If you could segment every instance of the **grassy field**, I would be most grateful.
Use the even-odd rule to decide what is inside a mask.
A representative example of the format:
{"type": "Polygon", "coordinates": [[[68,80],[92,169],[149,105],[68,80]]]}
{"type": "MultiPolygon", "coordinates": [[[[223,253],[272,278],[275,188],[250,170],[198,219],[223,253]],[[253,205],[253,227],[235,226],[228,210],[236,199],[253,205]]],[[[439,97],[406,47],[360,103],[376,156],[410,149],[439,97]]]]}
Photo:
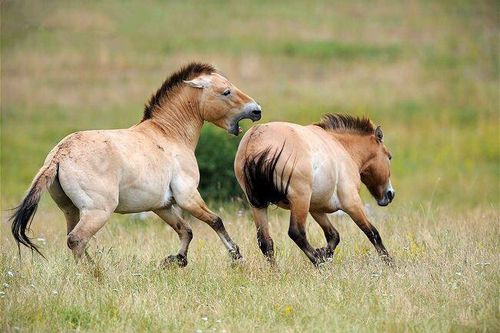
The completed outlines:
{"type": "MultiPolygon", "coordinates": [[[[494,1],[340,2],[336,4],[304,1],[272,2],[193,1],[173,2],[123,2],[1,1],[1,157],[0,294],[0,330],[5,331],[263,331],[500,331],[500,136],[499,61],[500,4],[494,1]],[[398,198],[387,208],[379,209],[364,191],[372,219],[397,263],[395,268],[386,268],[378,259],[367,239],[347,217],[332,217],[342,237],[334,262],[315,270],[286,234],[288,214],[277,209],[271,211],[271,229],[277,249],[278,270],[269,269],[257,247],[253,225],[246,203],[235,200],[210,204],[227,222],[228,231],[239,244],[247,262],[233,268],[220,241],[209,228],[191,219],[195,235],[187,269],[159,270],[158,261],[178,248],[177,235],[155,217],[114,216],[88,249],[98,264],[76,266],[65,244],[64,218],[47,195],[43,198],[32,232],[49,260],[45,261],[24,251],[21,265],[9,228],[7,209],[17,204],[50,149],[69,132],[87,129],[128,127],[140,120],[144,103],[169,73],[190,60],[210,61],[263,106],[263,121],[284,120],[305,124],[317,121],[324,112],[343,112],[368,116],[383,127],[386,143],[393,155],[392,174],[398,198]]],[[[311,220],[309,234],[315,246],[324,242],[320,228],[311,220]]],[[[236,146],[238,139],[227,137],[236,146]]]]}

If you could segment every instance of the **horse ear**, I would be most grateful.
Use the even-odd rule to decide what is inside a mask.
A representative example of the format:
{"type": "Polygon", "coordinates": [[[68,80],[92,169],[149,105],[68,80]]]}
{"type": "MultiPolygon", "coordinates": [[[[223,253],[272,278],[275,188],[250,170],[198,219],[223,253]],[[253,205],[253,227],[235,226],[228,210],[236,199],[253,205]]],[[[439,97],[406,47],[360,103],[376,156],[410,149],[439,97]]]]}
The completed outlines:
{"type": "Polygon", "coordinates": [[[210,86],[210,81],[208,78],[201,76],[194,79],[187,81],[189,80],[184,80],[182,81],[192,87],[202,89],[206,88],[210,86]]]}
{"type": "Polygon", "coordinates": [[[379,142],[382,142],[383,140],[383,133],[380,126],[377,126],[375,130],[375,136],[379,142]]]}

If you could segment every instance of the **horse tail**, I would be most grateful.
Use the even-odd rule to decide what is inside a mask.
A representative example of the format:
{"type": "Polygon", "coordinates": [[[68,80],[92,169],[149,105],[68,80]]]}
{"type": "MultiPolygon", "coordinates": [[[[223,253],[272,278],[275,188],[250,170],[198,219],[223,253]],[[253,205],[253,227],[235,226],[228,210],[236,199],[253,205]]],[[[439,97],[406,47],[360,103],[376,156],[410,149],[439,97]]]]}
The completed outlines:
{"type": "Polygon", "coordinates": [[[26,195],[19,206],[14,208],[15,211],[9,219],[12,223],[11,230],[16,241],[20,252],[20,244],[24,245],[44,257],[37,247],[26,234],[26,231],[29,230],[32,221],[38,207],[38,204],[44,191],[50,186],[57,176],[58,168],[58,164],[51,160],[49,163],[43,166],[33,180],[31,185],[26,195]]]}
{"type": "Polygon", "coordinates": [[[245,159],[243,167],[245,191],[251,205],[257,208],[264,208],[269,206],[269,204],[277,204],[278,202],[287,200],[288,190],[293,172],[293,167],[287,179],[284,179],[284,171],[287,160],[280,174],[276,173],[276,168],[278,161],[282,155],[285,144],[280,149],[271,154],[271,147],[267,148],[261,152],[245,159]]]}

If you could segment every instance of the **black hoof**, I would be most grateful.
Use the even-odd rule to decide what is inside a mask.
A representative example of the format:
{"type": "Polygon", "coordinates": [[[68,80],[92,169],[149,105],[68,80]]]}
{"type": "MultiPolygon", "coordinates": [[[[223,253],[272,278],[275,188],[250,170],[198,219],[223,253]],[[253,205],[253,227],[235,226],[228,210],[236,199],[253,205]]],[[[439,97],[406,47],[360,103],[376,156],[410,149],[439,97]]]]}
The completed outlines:
{"type": "Polygon", "coordinates": [[[381,257],[385,264],[389,266],[390,267],[395,267],[395,262],[393,258],[391,256],[387,255],[385,255],[381,256],[381,257]]]}
{"type": "Polygon", "coordinates": [[[313,259],[315,260],[311,260],[312,264],[317,268],[318,268],[324,265],[326,261],[325,260],[323,257],[318,256],[313,259]]]}
{"type": "Polygon", "coordinates": [[[323,261],[323,262],[332,261],[333,259],[334,253],[331,249],[327,247],[322,247],[324,248],[320,248],[316,249],[316,251],[317,257],[321,258],[323,261]]]}
{"type": "Polygon", "coordinates": [[[168,268],[173,266],[184,267],[186,266],[188,262],[186,256],[179,254],[175,255],[171,255],[164,259],[161,263],[161,267],[164,268],[168,268]]]}
{"type": "Polygon", "coordinates": [[[232,260],[236,262],[241,261],[243,261],[243,258],[239,251],[239,249],[235,249],[237,250],[231,251],[229,253],[230,255],[232,260]]]}

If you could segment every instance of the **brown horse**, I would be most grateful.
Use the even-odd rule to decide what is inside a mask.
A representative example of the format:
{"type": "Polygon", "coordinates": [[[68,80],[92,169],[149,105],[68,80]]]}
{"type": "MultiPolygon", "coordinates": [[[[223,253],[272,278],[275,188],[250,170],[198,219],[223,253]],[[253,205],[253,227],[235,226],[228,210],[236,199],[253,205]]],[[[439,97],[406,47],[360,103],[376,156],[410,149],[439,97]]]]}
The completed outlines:
{"type": "Polygon", "coordinates": [[[34,179],[28,193],[12,217],[12,232],[18,244],[22,244],[40,253],[26,234],[43,191],[48,188],[50,194],[64,214],[67,222],[67,244],[77,259],[81,257],[90,238],[102,228],[113,212],[126,213],[153,211],[176,231],[181,243],[178,254],[166,258],[163,264],[174,263],[184,267],[187,263],[188,246],[192,238],[192,230],[180,215],[182,208],[214,229],[234,259],[241,259],[238,247],[229,236],[221,219],[206,206],[197,189],[200,175],[194,153],[203,123],[207,121],[227,130],[231,134],[238,135],[241,130],[238,125],[239,121],[246,118],[256,121],[261,118],[261,108],[255,101],[237,88],[208,64],[192,63],[175,73],[167,79],[145,107],[143,119],[140,123],[128,129],[87,131],[74,133],[63,139],[48,155],[44,164],[34,179]]]}
{"type": "Polygon", "coordinates": [[[239,146],[234,165],[236,176],[251,205],[257,232],[259,246],[263,253],[270,261],[274,262],[273,242],[269,234],[267,215],[267,207],[271,203],[291,211],[290,223],[288,233],[292,239],[315,265],[332,259],[334,251],[340,240],[339,234],[329,220],[327,214],[340,210],[345,211],[366,235],[386,262],[392,261],[378,232],[367,219],[359,193],[361,182],[365,184],[380,206],[387,206],[393,199],[395,194],[390,181],[390,154],[383,143],[383,135],[380,127],[375,128],[369,119],[337,114],[328,114],[319,123],[307,126],[281,122],[277,122],[254,126],[244,136],[239,146]],[[328,246],[315,250],[306,239],[306,219],[309,212],[323,230],[328,246]]]}

